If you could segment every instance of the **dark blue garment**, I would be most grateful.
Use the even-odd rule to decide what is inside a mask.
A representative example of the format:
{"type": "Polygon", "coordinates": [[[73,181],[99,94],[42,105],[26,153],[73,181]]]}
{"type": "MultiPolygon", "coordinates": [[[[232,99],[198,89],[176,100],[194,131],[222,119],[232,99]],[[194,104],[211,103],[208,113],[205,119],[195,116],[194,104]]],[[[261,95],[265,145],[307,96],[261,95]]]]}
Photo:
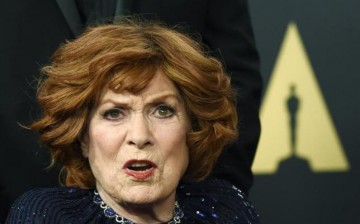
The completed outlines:
{"type": "MultiPolygon", "coordinates": [[[[39,224],[55,224],[59,223],[64,224],[101,223],[107,224],[116,223],[115,219],[104,216],[104,211],[98,204],[94,203],[94,190],[86,190],[78,188],[62,187],[57,188],[48,188],[31,190],[20,197],[11,208],[8,218],[6,223],[12,224],[15,223],[30,224],[34,223],[39,224]]],[[[256,224],[260,223],[257,214],[242,192],[227,182],[213,179],[197,183],[183,184],[177,189],[177,200],[184,213],[184,217],[180,223],[189,223],[214,224],[218,223],[231,224],[256,224]]]]}

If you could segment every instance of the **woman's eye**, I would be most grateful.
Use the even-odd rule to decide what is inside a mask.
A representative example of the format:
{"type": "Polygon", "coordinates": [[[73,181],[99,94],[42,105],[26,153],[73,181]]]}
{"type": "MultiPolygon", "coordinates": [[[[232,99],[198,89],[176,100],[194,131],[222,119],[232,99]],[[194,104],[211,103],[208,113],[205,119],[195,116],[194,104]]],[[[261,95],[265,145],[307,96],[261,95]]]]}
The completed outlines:
{"type": "Polygon", "coordinates": [[[110,109],[106,111],[105,112],[103,115],[104,118],[108,120],[115,120],[120,119],[124,117],[124,114],[122,110],[118,108],[113,108],[115,109],[110,109]]]}
{"type": "Polygon", "coordinates": [[[160,105],[156,107],[155,113],[154,113],[156,117],[163,118],[167,118],[173,116],[175,112],[175,110],[171,107],[167,105],[160,105]]]}

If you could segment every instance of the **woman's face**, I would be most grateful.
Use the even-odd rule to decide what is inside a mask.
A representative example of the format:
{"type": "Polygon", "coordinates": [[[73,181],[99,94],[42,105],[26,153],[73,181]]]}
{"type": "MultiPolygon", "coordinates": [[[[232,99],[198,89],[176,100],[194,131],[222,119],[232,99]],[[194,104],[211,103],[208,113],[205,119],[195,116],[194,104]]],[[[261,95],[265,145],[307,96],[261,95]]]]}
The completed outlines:
{"type": "Polygon", "coordinates": [[[96,180],[97,189],[105,202],[116,210],[121,210],[122,205],[133,205],[174,204],[176,188],[188,165],[188,148],[186,142],[186,134],[190,127],[189,119],[181,97],[173,82],[158,71],[145,90],[135,95],[128,92],[116,93],[110,90],[105,91],[97,108],[93,110],[90,119],[88,133],[84,140],[83,153],[88,156],[91,168],[96,180]],[[120,208],[116,208],[119,204],[120,208]]]}

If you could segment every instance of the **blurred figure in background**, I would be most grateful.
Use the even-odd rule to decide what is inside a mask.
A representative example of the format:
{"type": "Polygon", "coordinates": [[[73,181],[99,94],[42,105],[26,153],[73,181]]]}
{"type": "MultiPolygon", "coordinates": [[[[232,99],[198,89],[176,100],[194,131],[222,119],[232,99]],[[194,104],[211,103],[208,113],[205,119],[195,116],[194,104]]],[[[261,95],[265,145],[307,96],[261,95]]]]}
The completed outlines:
{"type": "Polygon", "coordinates": [[[41,79],[37,95],[42,111],[40,118],[32,124],[31,128],[39,133],[41,141],[50,149],[53,161],[61,166],[62,182],[67,187],[37,188],[22,195],[11,208],[7,223],[111,223],[200,223],[205,224],[222,223],[259,224],[258,216],[242,192],[233,185],[226,181],[208,177],[225,145],[237,139],[237,116],[234,93],[228,76],[224,71],[220,62],[206,53],[197,43],[185,35],[157,24],[128,20],[120,23],[89,28],[78,38],[63,45],[54,53],[51,63],[43,68],[44,75],[41,79]]]}
{"type": "Polygon", "coordinates": [[[0,115],[2,132],[1,139],[4,144],[0,155],[0,177],[11,202],[23,192],[36,186],[57,186],[57,170],[43,171],[48,164],[49,158],[44,149],[39,148],[36,136],[21,128],[18,123],[27,124],[37,116],[37,105],[34,100],[35,92],[33,81],[38,75],[40,66],[47,63],[51,55],[61,42],[67,39],[72,39],[81,34],[87,25],[99,23],[110,23],[120,16],[134,14],[149,20],[160,20],[171,26],[180,25],[190,34],[195,36],[208,46],[216,57],[224,63],[226,71],[231,77],[231,82],[237,93],[237,101],[239,140],[223,152],[212,175],[227,180],[247,193],[252,183],[251,166],[255,153],[260,131],[260,126],[258,114],[262,85],[261,76],[259,72],[259,61],[252,30],[247,1],[243,0],[228,0],[224,1],[208,0],[191,1],[187,0],[166,1],[154,0],[145,1],[139,0],[102,0],[91,1],[85,0],[40,0],[29,3],[23,0],[15,0],[10,2],[2,1],[0,5],[2,20],[3,34],[0,41],[2,74],[0,80],[3,91],[0,115]]]}

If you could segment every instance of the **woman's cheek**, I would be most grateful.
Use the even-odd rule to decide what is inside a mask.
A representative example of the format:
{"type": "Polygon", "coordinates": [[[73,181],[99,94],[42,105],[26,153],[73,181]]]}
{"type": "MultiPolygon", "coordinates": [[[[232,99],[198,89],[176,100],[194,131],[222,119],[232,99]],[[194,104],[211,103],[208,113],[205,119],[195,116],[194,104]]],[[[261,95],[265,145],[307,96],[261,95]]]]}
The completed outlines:
{"type": "Polygon", "coordinates": [[[102,154],[107,157],[112,157],[117,153],[121,146],[121,139],[122,139],[119,131],[114,130],[111,128],[100,128],[98,127],[93,130],[92,136],[90,140],[91,146],[94,150],[98,151],[98,153],[102,154]]]}

